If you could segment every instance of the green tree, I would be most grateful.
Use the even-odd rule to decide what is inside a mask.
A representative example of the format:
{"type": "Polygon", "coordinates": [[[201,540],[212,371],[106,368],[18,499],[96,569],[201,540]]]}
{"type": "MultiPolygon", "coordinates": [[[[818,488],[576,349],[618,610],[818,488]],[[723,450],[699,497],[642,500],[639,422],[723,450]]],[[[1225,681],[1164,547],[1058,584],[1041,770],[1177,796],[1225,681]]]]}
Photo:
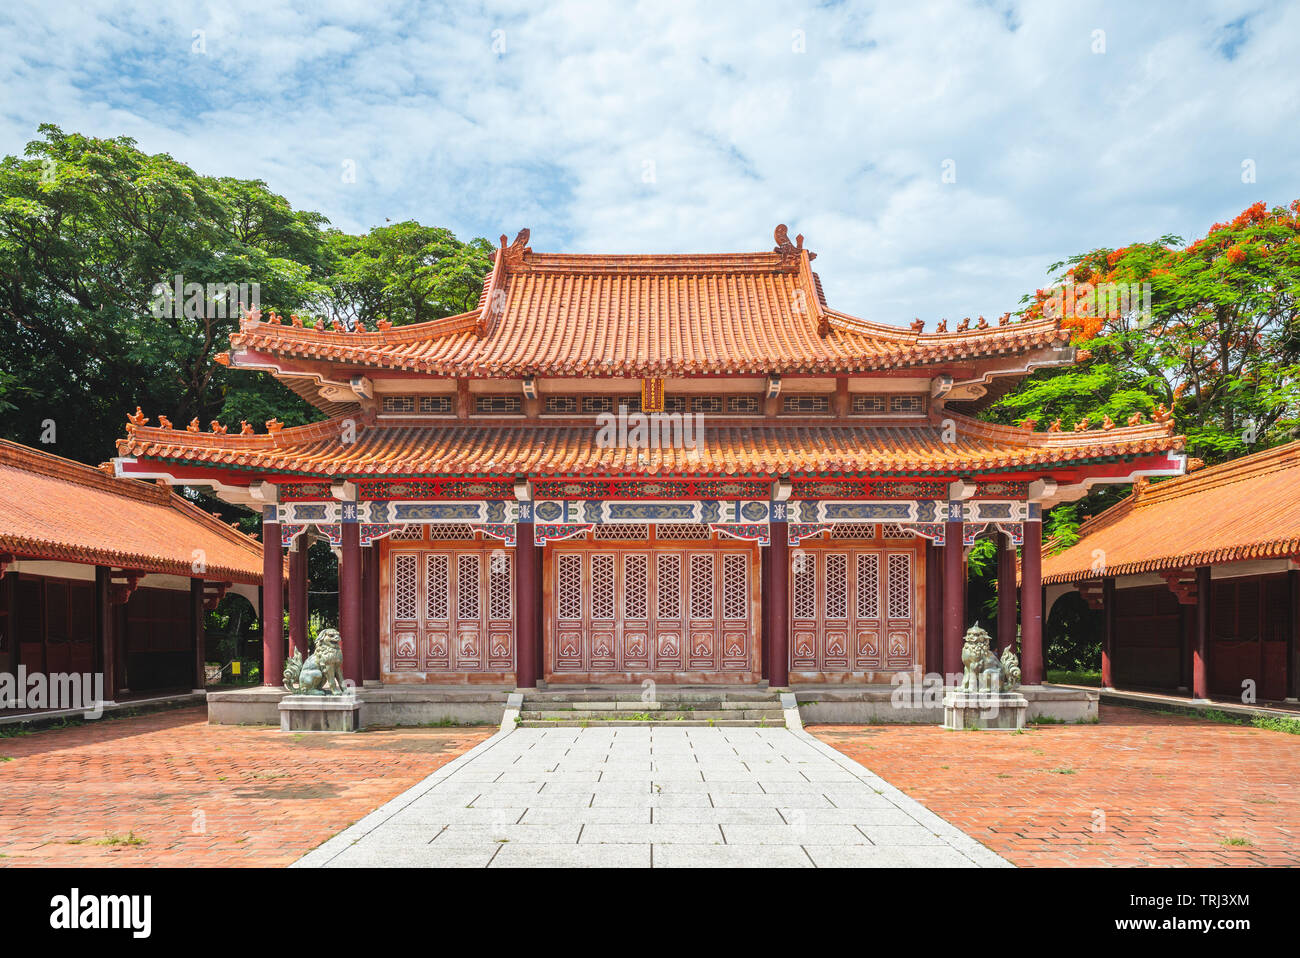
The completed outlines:
{"type": "Polygon", "coordinates": [[[477,305],[485,276],[491,268],[493,247],[482,237],[463,244],[447,229],[407,221],[373,229],[361,237],[334,232],[328,237],[334,264],[330,280],[333,310],[343,320],[372,326],[381,319],[399,325],[423,322],[469,311],[477,305]]]}
{"type": "MultiPolygon", "coordinates": [[[[92,463],[112,454],[127,412],[139,404],[152,414],[165,413],[178,423],[222,417],[228,394],[249,386],[212,361],[238,323],[239,305],[223,294],[227,283],[258,290],[262,305],[288,312],[326,291],[320,215],[295,211],[261,182],[202,176],[165,154],[145,155],[130,138],[95,139],[44,125],[23,158],[11,156],[0,162],[0,318],[1,402],[6,410],[4,433],[20,442],[37,443],[52,420],[56,441],[47,448],[92,463]],[[199,284],[203,295],[163,304],[159,293],[174,288],[178,276],[182,284],[199,284]]],[[[311,410],[283,389],[279,417],[287,422],[311,417],[311,410]]]]}

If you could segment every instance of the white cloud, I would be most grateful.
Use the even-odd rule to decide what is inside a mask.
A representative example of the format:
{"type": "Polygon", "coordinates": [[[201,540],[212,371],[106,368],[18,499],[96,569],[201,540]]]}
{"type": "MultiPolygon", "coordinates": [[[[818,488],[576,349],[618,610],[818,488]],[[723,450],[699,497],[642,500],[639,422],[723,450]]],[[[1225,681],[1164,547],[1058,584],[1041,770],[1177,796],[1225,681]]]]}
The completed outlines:
{"type": "Polygon", "coordinates": [[[1099,245],[1119,245],[1176,231],[1191,236],[1259,199],[1282,204],[1300,196],[1300,164],[1293,133],[1300,91],[1288,44],[1300,31],[1300,11],[1292,5],[1000,5],[984,3],[802,5],[766,0],[733,5],[516,3],[489,8],[333,0],[304,10],[277,0],[126,5],[94,2],[75,15],[43,0],[20,0],[0,17],[0,150],[17,153],[42,121],[96,135],[131,135],[148,151],[166,151],[205,172],[263,178],[277,191],[350,231],[408,217],[491,238],[529,225],[535,249],[627,252],[763,250],[779,220],[806,236],[835,307],[890,323],[1000,314],[1045,280],[1048,264],[1099,245]],[[1240,183],[1242,159],[1258,164],[1258,184],[1240,183]],[[940,182],[944,160],[955,161],[956,183],[940,182]],[[205,55],[191,53],[194,30],[204,30],[205,55]],[[341,179],[343,160],[356,162],[356,183],[341,179]],[[1105,30],[1106,53],[1093,54],[1094,30],[1105,30]]]}

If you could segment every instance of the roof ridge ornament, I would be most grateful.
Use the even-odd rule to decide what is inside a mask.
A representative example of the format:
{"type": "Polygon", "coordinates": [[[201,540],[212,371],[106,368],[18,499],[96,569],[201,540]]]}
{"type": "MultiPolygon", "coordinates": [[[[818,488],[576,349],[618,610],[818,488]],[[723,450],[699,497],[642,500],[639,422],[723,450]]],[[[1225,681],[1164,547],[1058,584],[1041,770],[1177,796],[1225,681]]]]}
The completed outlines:
{"type": "MultiPolygon", "coordinates": [[[[803,250],[804,234],[796,234],[795,243],[790,243],[787,224],[778,224],[774,231],[774,237],[777,244],[773,251],[781,256],[781,267],[790,268],[797,265],[800,254],[803,250]]],[[[809,261],[815,259],[817,254],[808,251],[809,261]]]]}
{"type": "Polygon", "coordinates": [[[502,234],[500,238],[503,257],[507,268],[517,268],[524,265],[525,255],[532,252],[531,247],[527,246],[530,236],[529,228],[522,228],[517,234],[514,240],[507,247],[506,242],[506,235],[502,234]]]}

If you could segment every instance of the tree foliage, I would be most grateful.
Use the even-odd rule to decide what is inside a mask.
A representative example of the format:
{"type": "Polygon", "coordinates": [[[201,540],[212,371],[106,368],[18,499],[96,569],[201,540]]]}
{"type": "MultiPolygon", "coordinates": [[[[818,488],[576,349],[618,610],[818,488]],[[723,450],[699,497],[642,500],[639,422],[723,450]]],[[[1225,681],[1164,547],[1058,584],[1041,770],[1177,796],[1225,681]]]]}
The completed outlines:
{"type": "Polygon", "coordinates": [[[258,425],[273,417],[291,425],[318,419],[319,413],[271,378],[226,369],[213,361],[239,323],[239,305],[223,292],[228,284],[254,289],[263,310],[357,321],[420,322],[472,309],[490,264],[491,246],[483,238],[462,244],[449,231],[408,221],[355,237],[331,229],[320,213],[297,210],[260,181],[202,175],[166,154],[145,154],[130,138],[95,139],[44,124],[23,155],[0,160],[0,435],[93,464],[112,455],[127,413],[137,406],[181,424],[194,417],[237,427],[241,419],[258,425]],[[177,282],[200,287],[203,296],[159,305],[159,290],[175,288],[177,282]]]}

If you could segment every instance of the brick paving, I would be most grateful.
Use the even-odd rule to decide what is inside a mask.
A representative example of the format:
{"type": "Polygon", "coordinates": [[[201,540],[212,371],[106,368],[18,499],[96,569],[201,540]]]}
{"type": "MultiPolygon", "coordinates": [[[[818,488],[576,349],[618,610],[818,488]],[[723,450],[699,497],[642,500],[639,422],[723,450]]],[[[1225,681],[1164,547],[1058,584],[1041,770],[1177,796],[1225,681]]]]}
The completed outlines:
{"type": "Polygon", "coordinates": [[[202,707],[44,731],[0,740],[0,866],[281,866],[289,863],[491,735],[493,728],[419,728],[351,733],[288,734],[266,727],[209,726],[202,707]],[[133,835],[144,844],[123,843],[133,835]]]}
{"type": "Polygon", "coordinates": [[[934,727],[882,726],[815,726],[808,731],[856,760],[1011,862],[1024,866],[1293,866],[1300,865],[1300,736],[1102,704],[1100,725],[1038,726],[1022,734],[999,732],[950,732],[934,727]]]}

